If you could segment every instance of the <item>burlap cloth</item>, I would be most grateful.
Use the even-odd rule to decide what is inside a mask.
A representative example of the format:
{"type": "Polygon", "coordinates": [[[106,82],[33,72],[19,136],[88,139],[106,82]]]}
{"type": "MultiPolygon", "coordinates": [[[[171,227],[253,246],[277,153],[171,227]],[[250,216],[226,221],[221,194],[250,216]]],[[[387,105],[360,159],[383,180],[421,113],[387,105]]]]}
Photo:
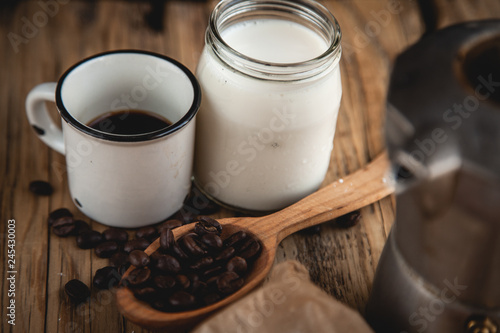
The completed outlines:
{"type": "Polygon", "coordinates": [[[337,301],[312,283],[309,278],[309,274],[305,267],[296,261],[288,261],[274,266],[269,278],[260,288],[203,322],[192,331],[196,333],[218,333],[225,332],[248,333],[254,332],[265,333],[297,332],[326,333],[374,333],[358,313],[337,301]]]}

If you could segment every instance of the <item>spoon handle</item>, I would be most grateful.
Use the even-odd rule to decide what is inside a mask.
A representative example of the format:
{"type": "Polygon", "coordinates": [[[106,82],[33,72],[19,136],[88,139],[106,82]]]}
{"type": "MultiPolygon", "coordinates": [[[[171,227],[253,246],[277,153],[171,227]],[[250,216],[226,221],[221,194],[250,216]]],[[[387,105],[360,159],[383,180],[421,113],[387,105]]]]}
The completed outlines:
{"type": "Polygon", "coordinates": [[[328,221],[377,201],[393,193],[394,189],[388,175],[390,164],[386,153],[382,153],[366,166],[353,173],[334,182],[290,206],[257,221],[260,234],[263,239],[274,238],[279,242],[287,236],[302,229],[328,221]]]}

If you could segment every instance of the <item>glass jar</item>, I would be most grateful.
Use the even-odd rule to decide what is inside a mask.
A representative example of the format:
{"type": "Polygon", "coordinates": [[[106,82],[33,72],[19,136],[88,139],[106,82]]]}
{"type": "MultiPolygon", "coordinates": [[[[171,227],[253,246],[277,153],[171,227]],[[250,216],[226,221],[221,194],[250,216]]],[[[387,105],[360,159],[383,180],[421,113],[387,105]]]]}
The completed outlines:
{"type": "Polygon", "coordinates": [[[297,201],[318,189],[328,169],[342,91],[339,64],[341,53],[341,31],[336,19],[325,7],[311,0],[223,0],[212,11],[206,33],[205,44],[196,72],[203,94],[202,105],[197,117],[196,145],[194,175],[195,183],[200,190],[219,203],[244,211],[271,211],[280,209],[297,201]]]}

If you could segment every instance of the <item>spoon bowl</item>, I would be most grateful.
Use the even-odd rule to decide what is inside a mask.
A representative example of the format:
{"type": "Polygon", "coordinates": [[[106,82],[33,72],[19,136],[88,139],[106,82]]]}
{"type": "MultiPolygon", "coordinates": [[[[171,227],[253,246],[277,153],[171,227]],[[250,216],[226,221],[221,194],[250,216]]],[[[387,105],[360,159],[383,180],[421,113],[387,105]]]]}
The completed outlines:
{"type": "MultiPolygon", "coordinates": [[[[141,326],[152,329],[191,327],[212,313],[239,299],[263,282],[272,267],[278,245],[286,236],[303,229],[328,221],[377,201],[393,193],[393,187],[387,175],[389,164],[386,154],[381,154],[367,166],[325,187],[294,204],[282,210],[263,217],[249,217],[227,218],[217,220],[223,227],[222,239],[237,231],[242,230],[254,235],[261,241],[262,249],[260,255],[251,266],[251,270],[245,277],[245,284],[237,291],[214,304],[193,310],[178,312],[164,312],[154,309],[150,305],[135,298],[131,290],[127,288],[119,288],[116,295],[118,309],[127,319],[141,326]]],[[[191,224],[174,229],[173,232],[176,239],[193,229],[195,225],[191,224]]],[[[160,247],[158,238],[145,251],[149,256],[160,247]]],[[[127,270],[122,279],[127,277],[133,267],[127,270]]]]}

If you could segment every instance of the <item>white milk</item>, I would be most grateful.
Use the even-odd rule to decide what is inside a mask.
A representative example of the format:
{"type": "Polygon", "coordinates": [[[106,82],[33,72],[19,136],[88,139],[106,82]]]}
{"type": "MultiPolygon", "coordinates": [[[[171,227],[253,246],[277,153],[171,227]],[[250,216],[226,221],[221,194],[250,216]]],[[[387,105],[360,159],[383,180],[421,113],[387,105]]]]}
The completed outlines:
{"type": "MultiPolygon", "coordinates": [[[[206,45],[198,65],[197,74],[202,90],[202,105],[197,117],[195,165],[195,181],[203,191],[222,203],[249,210],[265,211],[279,209],[291,204],[318,189],[328,169],[342,90],[338,61],[334,61],[323,73],[307,79],[287,82],[258,79],[244,74],[224,64],[213,52],[212,47],[206,45]]],[[[283,64],[302,62],[320,56],[328,47],[327,42],[315,32],[299,24],[279,19],[260,19],[236,23],[222,32],[222,37],[229,46],[248,57],[263,61],[283,64]]]]}

